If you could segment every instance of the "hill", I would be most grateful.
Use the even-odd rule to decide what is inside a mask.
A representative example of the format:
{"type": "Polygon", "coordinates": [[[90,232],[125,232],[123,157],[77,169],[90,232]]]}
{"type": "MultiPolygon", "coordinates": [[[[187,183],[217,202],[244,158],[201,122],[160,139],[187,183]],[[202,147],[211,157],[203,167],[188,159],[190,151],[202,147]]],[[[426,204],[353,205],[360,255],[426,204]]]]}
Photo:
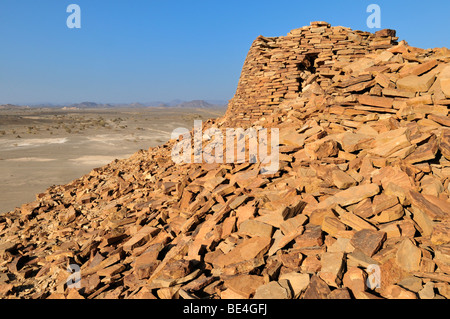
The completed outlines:
{"type": "MultiPolygon", "coordinates": [[[[287,36],[274,38],[258,37],[250,48],[235,95],[225,116],[205,123],[203,130],[215,127],[224,133],[228,128],[249,127],[260,133],[267,129],[279,129],[278,170],[267,175],[264,162],[251,163],[248,147],[245,162],[173,164],[172,150],[181,141],[175,140],[97,169],[67,185],[54,186],[29,203],[0,218],[0,252],[3,277],[0,287],[0,298],[129,298],[194,299],[198,298],[313,299],[414,299],[449,298],[450,256],[450,124],[448,114],[450,102],[450,51],[446,49],[421,49],[399,42],[394,30],[383,30],[374,34],[341,27],[331,27],[327,22],[315,22],[308,26],[291,31],[287,36]],[[78,289],[68,288],[68,264],[79,273],[81,280],[78,289]]],[[[209,137],[202,140],[202,146],[226,147],[209,137]]],[[[241,148],[233,143],[234,152],[241,148]]]]}

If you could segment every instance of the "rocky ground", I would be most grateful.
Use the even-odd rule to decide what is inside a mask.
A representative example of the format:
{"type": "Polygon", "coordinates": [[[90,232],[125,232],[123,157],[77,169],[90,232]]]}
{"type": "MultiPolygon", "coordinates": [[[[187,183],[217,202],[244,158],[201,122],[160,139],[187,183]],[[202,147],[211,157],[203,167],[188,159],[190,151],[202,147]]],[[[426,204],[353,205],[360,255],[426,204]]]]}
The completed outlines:
{"type": "MultiPolygon", "coordinates": [[[[0,297],[5,298],[48,298],[127,299],[131,298],[192,299],[202,298],[309,299],[442,299],[450,297],[450,124],[448,119],[450,55],[449,50],[423,50],[402,43],[392,48],[371,53],[352,61],[337,61],[330,68],[326,90],[313,80],[298,96],[273,107],[273,112],[252,123],[255,129],[276,128],[280,130],[280,170],[272,174],[265,174],[261,163],[174,164],[171,159],[174,140],[94,170],[69,184],[53,187],[37,196],[36,200],[0,217],[0,297]],[[80,286],[72,289],[67,268],[79,266],[80,286]]],[[[204,129],[214,126],[224,130],[235,120],[229,113],[224,117],[207,122],[204,129]]]]}

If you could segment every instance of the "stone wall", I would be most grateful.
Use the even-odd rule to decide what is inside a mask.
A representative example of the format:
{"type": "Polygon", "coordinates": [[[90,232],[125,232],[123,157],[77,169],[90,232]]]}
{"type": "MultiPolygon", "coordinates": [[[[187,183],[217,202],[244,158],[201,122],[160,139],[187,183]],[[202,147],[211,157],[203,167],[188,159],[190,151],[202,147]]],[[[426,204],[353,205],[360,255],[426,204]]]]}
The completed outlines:
{"type": "Polygon", "coordinates": [[[293,30],[287,36],[277,37],[266,37],[260,36],[253,42],[244,64],[235,96],[230,100],[227,113],[228,117],[232,117],[235,123],[246,125],[266,115],[270,115],[275,107],[285,100],[297,98],[305,86],[314,82],[318,83],[322,89],[326,90],[331,85],[333,76],[340,74],[332,68],[336,61],[350,62],[372,52],[389,48],[397,44],[396,31],[387,29],[373,34],[369,32],[355,31],[345,27],[331,27],[327,22],[314,22],[309,26],[293,30]]]}

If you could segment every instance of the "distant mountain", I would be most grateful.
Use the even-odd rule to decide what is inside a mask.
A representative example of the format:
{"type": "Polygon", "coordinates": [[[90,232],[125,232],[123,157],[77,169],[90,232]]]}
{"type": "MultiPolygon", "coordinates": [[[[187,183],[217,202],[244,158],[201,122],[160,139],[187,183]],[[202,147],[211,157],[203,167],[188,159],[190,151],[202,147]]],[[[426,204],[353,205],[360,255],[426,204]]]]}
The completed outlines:
{"type": "Polygon", "coordinates": [[[178,100],[179,99],[168,102],[165,102],[157,101],[145,103],[145,105],[157,107],[163,107],[186,108],[213,108],[224,107],[228,104],[226,101],[216,100],[213,101],[199,100],[188,101],[178,100]]]}
{"type": "Polygon", "coordinates": [[[211,104],[203,100],[193,100],[195,101],[183,102],[181,103],[176,105],[175,107],[184,108],[212,108],[219,107],[219,105],[217,105],[211,104]]]}
{"type": "Polygon", "coordinates": [[[24,106],[9,104],[3,104],[5,105],[0,105],[0,109],[20,109],[29,108],[29,106],[24,106]]]}
{"type": "MultiPolygon", "coordinates": [[[[133,108],[156,107],[190,108],[218,108],[227,106],[227,101],[217,100],[201,100],[185,101],[177,99],[168,102],[158,101],[149,102],[143,103],[138,102],[128,103],[107,103],[85,102],[70,104],[71,103],[55,104],[50,103],[32,104],[30,107],[35,108],[66,108],[89,109],[114,108],[133,108]]],[[[0,106],[1,109],[10,108],[21,108],[28,107],[30,106],[18,106],[9,104],[0,106]]]]}
{"type": "Polygon", "coordinates": [[[107,108],[116,107],[112,104],[100,104],[93,102],[84,102],[80,103],[74,104],[67,106],[73,108],[73,107],[82,109],[91,108],[107,108]]]}

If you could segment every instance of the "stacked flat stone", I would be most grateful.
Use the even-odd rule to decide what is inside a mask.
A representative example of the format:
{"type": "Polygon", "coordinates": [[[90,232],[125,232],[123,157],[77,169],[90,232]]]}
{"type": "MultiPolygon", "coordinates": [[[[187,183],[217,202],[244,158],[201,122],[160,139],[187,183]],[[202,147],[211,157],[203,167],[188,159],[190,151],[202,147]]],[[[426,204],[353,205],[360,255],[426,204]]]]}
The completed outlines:
{"type": "Polygon", "coordinates": [[[327,22],[314,22],[309,26],[293,30],[285,36],[279,37],[266,37],[260,36],[253,42],[243,67],[238,87],[234,98],[230,100],[228,113],[234,115],[236,122],[245,125],[266,115],[272,114],[274,108],[285,100],[297,98],[305,86],[315,81],[324,89],[330,87],[333,77],[340,73],[331,69],[336,61],[350,62],[369,53],[388,48],[398,43],[394,30],[385,29],[374,34],[369,32],[353,31],[349,28],[341,27],[331,27],[327,22]]]}

